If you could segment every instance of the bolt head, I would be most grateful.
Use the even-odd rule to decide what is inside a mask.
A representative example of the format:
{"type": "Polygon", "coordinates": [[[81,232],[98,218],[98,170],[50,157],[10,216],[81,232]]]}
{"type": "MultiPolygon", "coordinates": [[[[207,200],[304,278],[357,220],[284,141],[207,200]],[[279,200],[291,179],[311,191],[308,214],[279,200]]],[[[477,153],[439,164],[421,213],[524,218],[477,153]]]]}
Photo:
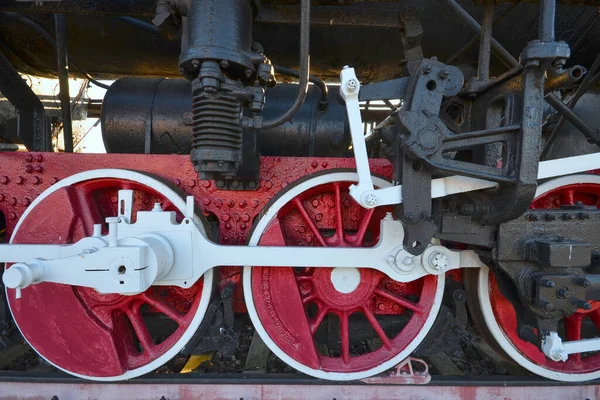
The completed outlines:
{"type": "Polygon", "coordinates": [[[437,271],[442,271],[447,268],[448,264],[448,257],[444,254],[440,252],[434,252],[429,258],[429,263],[432,268],[437,271]]]}
{"type": "Polygon", "coordinates": [[[356,79],[352,78],[346,82],[346,90],[350,93],[355,93],[357,90],[358,92],[359,85],[358,81],[356,79]]]}
{"type": "Polygon", "coordinates": [[[378,203],[377,197],[373,194],[371,194],[367,196],[366,203],[370,206],[376,206],[378,203]]]}

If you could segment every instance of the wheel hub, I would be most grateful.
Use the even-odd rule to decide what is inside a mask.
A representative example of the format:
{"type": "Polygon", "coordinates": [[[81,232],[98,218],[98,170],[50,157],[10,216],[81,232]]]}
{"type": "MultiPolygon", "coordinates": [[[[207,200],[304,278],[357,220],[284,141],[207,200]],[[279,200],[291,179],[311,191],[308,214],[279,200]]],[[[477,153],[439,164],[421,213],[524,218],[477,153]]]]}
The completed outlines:
{"type": "Polygon", "coordinates": [[[357,268],[335,268],[331,271],[330,278],[331,282],[338,293],[348,294],[354,292],[358,287],[361,282],[361,274],[357,268]]]}

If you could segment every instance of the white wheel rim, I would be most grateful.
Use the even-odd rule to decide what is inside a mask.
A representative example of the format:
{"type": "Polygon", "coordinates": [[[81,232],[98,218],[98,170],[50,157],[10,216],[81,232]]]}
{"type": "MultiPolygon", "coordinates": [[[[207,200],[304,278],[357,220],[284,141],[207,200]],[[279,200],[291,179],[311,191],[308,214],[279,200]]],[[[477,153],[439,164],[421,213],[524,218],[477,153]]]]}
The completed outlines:
{"type": "MultiPolygon", "coordinates": [[[[149,176],[135,171],[115,169],[100,169],[82,172],[68,177],[49,187],[36,198],[20,218],[11,236],[10,242],[11,244],[22,223],[33,209],[45,198],[57,190],[81,182],[94,179],[109,178],[128,180],[140,183],[155,190],[166,198],[181,212],[185,215],[186,201],[167,185],[149,176]]],[[[213,273],[212,268],[203,275],[204,281],[203,290],[198,308],[188,328],[177,342],[167,351],[149,364],[127,371],[121,375],[106,377],[89,376],[71,372],[57,365],[46,358],[32,345],[28,343],[45,361],[60,370],[77,377],[98,381],[115,381],[131,379],[149,373],[172,359],[190,340],[198,328],[209,305],[213,284],[213,273]]],[[[198,217],[195,216],[198,228],[204,230],[204,228],[198,217]]],[[[23,337],[27,340],[20,328],[16,319],[14,319],[15,324],[23,337]]]]}
{"type": "MultiPolygon", "coordinates": [[[[600,378],[600,370],[595,372],[578,374],[576,373],[572,374],[555,371],[542,367],[523,356],[507,337],[495,318],[489,294],[490,289],[489,282],[489,267],[484,267],[480,269],[478,277],[478,299],[486,325],[493,337],[507,354],[522,367],[536,374],[550,379],[569,382],[585,381],[600,378]]],[[[548,192],[563,186],[581,183],[585,183],[600,184],[600,176],[580,174],[561,177],[544,183],[538,187],[535,197],[537,198],[548,192]]]]}
{"type": "MultiPolygon", "coordinates": [[[[429,314],[421,330],[410,344],[396,356],[377,367],[365,371],[349,373],[329,372],[307,367],[289,356],[275,344],[264,328],[257,313],[252,293],[252,266],[245,266],[243,276],[243,282],[244,296],[248,312],[255,328],[262,340],[276,356],[290,366],[301,372],[311,376],[323,379],[344,381],[361,379],[381,373],[393,367],[410,355],[423,340],[433,324],[440,308],[444,289],[444,275],[438,275],[434,302],[429,314]]],[[[314,177],[295,186],[285,193],[272,204],[255,227],[249,242],[249,246],[257,246],[262,234],[271,221],[278,213],[280,209],[298,195],[311,188],[319,185],[338,181],[345,182],[357,182],[359,176],[354,172],[335,172],[314,177]]],[[[380,187],[388,187],[390,183],[380,178],[373,177],[374,185],[380,187]]]]}

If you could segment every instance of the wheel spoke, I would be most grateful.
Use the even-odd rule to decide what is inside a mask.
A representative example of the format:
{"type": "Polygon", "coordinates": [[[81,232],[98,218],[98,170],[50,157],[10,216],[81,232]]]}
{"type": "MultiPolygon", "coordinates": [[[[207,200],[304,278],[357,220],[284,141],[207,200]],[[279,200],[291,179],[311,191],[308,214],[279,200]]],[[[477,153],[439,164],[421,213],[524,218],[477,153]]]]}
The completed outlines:
{"type": "Polygon", "coordinates": [[[296,197],[294,200],[294,203],[305,221],[315,236],[317,240],[321,245],[321,246],[325,247],[325,241],[319,230],[312,219],[308,214],[305,208],[300,199],[296,197]]]}
{"type": "Polygon", "coordinates": [[[560,196],[560,201],[561,205],[573,205],[574,203],[574,189],[571,189],[567,190],[561,191],[560,196]]]}
{"type": "Polygon", "coordinates": [[[327,314],[329,310],[325,307],[320,307],[317,315],[312,322],[309,322],[311,335],[315,336],[314,335],[324,318],[327,314]]]}
{"type": "MultiPolygon", "coordinates": [[[[579,313],[576,313],[565,319],[565,324],[567,341],[580,340],[581,338],[581,330],[583,315],[579,313]]],[[[581,353],[576,353],[569,356],[577,360],[581,360],[581,353]]]]}
{"type": "Polygon", "coordinates": [[[184,314],[183,314],[170,304],[156,298],[144,292],[143,296],[143,300],[148,304],[153,307],[157,310],[165,315],[172,320],[178,323],[178,325],[183,326],[187,325],[187,322],[184,314]]]}
{"type": "Polygon", "coordinates": [[[91,236],[93,232],[93,228],[94,224],[100,224],[104,223],[104,218],[99,209],[98,205],[93,196],[91,196],[88,190],[78,190],[74,187],[68,187],[66,188],[71,208],[76,216],[80,219],[84,232],[87,236],[91,236]]]}
{"type": "Polygon", "coordinates": [[[373,328],[381,339],[386,349],[392,350],[392,346],[389,339],[381,326],[374,315],[367,307],[363,307],[363,312],[367,318],[373,328]]]}
{"type": "Polygon", "coordinates": [[[423,311],[419,306],[419,305],[409,300],[403,298],[391,293],[386,290],[380,289],[375,289],[375,293],[387,299],[392,301],[417,313],[422,313],[423,311]]]}
{"type": "Polygon", "coordinates": [[[127,310],[126,314],[130,321],[137,337],[141,345],[142,345],[143,351],[153,356],[156,346],[153,341],[149,330],[141,314],[139,306],[134,306],[127,310]]]}
{"type": "Polygon", "coordinates": [[[567,340],[570,341],[577,340],[581,340],[581,331],[582,321],[583,315],[579,313],[576,313],[565,319],[565,323],[567,340]]]}
{"type": "Polygon", "coordinates": [[[349,364],[350,360],[350,350],[349,327],[349,315],[346,313],[342,313],[338,316],[340,316],[340,336],[342,355],[342,359],[345,364],[349,364]]]}
{"type": "Polygon", "coordinates": [[[311,293],[307,295],[301,297],[301,300],[303,304],[306,304],[310,302],[316,298],[316,295],[313,293],[311,293]]]}
{"type": "Polygon", "coordinates": [[[339,182],[333,183],[335,195],[336,219],[336,235],[341,243],[345,242],[344,241],[344,236],[343,219],[342,210],[343,206],[341,196],[341,190],[339,182]]]}
{"type": "Polygon", "coordinates": [[[366,210],[361,221],[359,228],[356,235],[356,240],[357,244],[362,244],[363,241],[369,225],[375,210],[376,209],[372,208],[366,210]]]}

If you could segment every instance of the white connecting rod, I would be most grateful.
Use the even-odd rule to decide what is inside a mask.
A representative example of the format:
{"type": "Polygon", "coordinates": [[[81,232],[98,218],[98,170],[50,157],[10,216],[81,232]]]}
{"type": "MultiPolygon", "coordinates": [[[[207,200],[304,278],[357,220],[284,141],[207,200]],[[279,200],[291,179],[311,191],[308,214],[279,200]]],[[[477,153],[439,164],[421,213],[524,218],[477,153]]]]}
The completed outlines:
{"type": "MultiPolygon", "coordinates": [[[[244,266],[248,265],[282,267],[322,267],[371,268],[379,270],[397,281],[412,281],[429,274],[442,274],[451,269],[482,266],[479,259],[472,251],[455,252],[438,245],[430,245],[421,256],[412,256],[402,247],[403,225],[389,215],[381,221],[381,235],[377,246],[369,248],[315,248],[228,246],[219,245],[208,240],[192,220],[187,218],[181,223],[175,222],[175,213],[155,210],[138,212],[136,223],[132,224],[123,219],[107,236],[85,238],[73,245],[22,245],[18,244],[0,245],[0,262],[18,262],[4,272],[3,279],[7,288],[22,289],[34,283],[51,282],[91,287],[102,293],[134,294],[145,290],[152,285],[175,285],[183,287],[190,287],[209,269],[218,266],[244,266]]],[[[193,197],[187,202],[193,206],[193,197]]]]}

